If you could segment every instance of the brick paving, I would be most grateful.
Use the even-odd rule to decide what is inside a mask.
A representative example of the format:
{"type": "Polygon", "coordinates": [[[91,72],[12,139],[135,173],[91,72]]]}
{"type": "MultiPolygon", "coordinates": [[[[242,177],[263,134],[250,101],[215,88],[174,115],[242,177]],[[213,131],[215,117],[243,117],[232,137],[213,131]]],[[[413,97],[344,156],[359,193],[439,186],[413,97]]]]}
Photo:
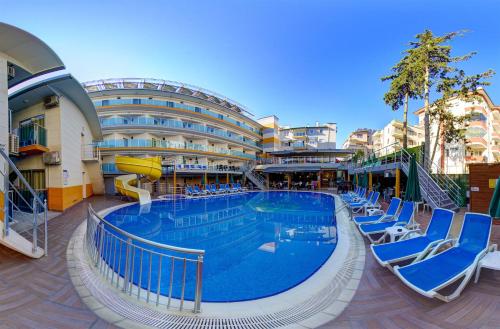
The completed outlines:
{"type": "MultiPolygon", "coordinates": [[[[84,219],[87,203],[91,202],[96,210],[102,209],[120,203],[120,199],[105,197],[94,197],[75,206],[49,222],[49,255],[39,260],[33,260],[0,246],[0,328],[114,328],[100,319],[82,303],[70,280],[66,263],[66,247],[73,232],[84,219]]],[[[377,264],[367,249],[366,266],[359,288],[354,298],[341,315],[322,328],[499,328],[500,318],[500,273],[484,270],[478,284],[470,283],[460,298],[450,303],[446,303],[421,297],[405,286],[391,273],[377,264]]],[[[464,214],[456,216],[452,234],[457,234],[464,214]]],[[[417,221],[426,226],[430,213],[418,213],[417,221]]],[[[500,243],[500,225],[493,228],[493,242],[500,243]]]]}

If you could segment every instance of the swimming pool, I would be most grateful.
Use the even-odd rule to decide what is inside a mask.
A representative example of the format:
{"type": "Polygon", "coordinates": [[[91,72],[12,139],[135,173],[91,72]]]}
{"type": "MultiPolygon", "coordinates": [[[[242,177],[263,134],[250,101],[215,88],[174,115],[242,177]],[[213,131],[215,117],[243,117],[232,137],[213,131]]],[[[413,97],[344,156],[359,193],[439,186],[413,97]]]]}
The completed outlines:
{"type": "MultiPolygon", "coordinates": [[[[279,191],[281,192],[253,192],[204,198],[154,201],[148,211],[136,204],[120,208],[106,215],[105,219],[121,229],[143,238],[165,244],[187,248],[202,249],[206,251],[203,272],[203,302],[230,302],[248,300],[271,296],[289,289],[301,283],[317,271],[331,255],[337,243],[337,232],[335,224],[333,196],[321,193],[279,191]]],[[[162,270],[160,279],[154,265],[158,262],[154,259],[142,261],[143,269],[152,266],[152,282],[170,280],[170,273],[162,270]]],[[[194,283],[195,269],[193,265],[187,269],[185,298],[192,300],[194,295],[194,283]]],[[[175,277],[172,296],[178,298],[181,294],[180,284],[181,278],[175,277]]],[[[134,262],[134,284],[138,285],[139,261],[134,262]]],[[[167,284],[160,289],[163,295],[168,295],[167,284]]],[[[145,281],[139,284],[145,289],[145,281]]],[[[179,270],[174,276],[181,275],[179,270]]],[[[150,290],[155,292],[154,286],[150,290]]]]}

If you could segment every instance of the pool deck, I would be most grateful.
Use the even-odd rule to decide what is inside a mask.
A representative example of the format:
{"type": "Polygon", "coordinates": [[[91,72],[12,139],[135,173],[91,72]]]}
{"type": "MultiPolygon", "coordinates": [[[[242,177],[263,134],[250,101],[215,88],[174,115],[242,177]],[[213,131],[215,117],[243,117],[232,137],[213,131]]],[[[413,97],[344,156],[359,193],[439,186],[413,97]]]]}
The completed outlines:
{"type": "MultiPolygon", "coordinates": [[[[70,280],[66,260],[66,248],[74,231],[84,219],[87,203],[91,202],[97,211],[121,203],[118,198],[94,197],[73,207],[61,215],[49,221],[49,255],[39,260],[33,260],[0,246],[0,329],[7,328],[115,328],[97,317],[81,300],[70,280]]],[[[358,289],[352,301],[340,316],[321,328],[493,328],[497,328],[500,321],[500,273],[484,270],[478,284],[470,283],[458,299],[450,303],[444,303],[422,297],[407,288],[389,271],[380,267],[367,250],[365,269],[358,289]]],[[[500,225],[493,228],[492,242],[500,243],[500,225]]],[[[430,215],[420,213],[417,220],[425,225],[430,215]]],[[[458,216],[452,232],[456,233],[460,226],[461,217],[458,216]]]]}

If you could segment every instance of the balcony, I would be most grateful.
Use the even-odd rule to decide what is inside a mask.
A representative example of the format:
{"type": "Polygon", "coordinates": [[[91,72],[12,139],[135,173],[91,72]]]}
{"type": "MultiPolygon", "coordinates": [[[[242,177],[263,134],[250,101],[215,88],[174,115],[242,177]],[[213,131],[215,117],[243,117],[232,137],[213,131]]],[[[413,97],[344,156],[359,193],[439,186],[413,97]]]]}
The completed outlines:
{"type": "Polygon", "coordinates": [[[469,122],[469,127],[472,127],[479,128],[485,131],[487,130],[487,125],[485,121],[479,120],[475,120],[477,121],[473,121],[469,122]]]}
{"type": "Polygon", "coordinates": [[[178,120],[156,118],[150,117],[145,117],[125,118],[121,117],[119,118],[109,118],[101,120],[101,125],[103,128],[138,127],[150,126],[151,127],[173,129],[183,130],[210,135],[233,141],[259,149],[261,148],[261,144],[253,140],[248,139],[240,135],[219,129],[205,126],[203,125],[191,123],[178,120]]]}
{"type": "Polygon", "coordinates": [[[33,123],[31,124],[21,126],[18,130],[19,144],[19,154],[24,155],[28,155],[39,154],[50,151],[47,147],[47,136],[46,129],[36,124],[33,123]]]}
{"type": "Polygon", "coordinates": [[[255,159],[256,155],[238,151],[191,143],[181,143],[179,142],[149,139],[125,139],[121,140],[105,140],[98,145],[102,152],[109,150],[118,149],[126,149],[124,151],[138,149],[145,150],[150,149],[153,151],[169,151],[180,152],[184,151],[188,153],[199,153],[208,155],[213,154],[219,156],[227,156],[248,159],[255,159]]]}
{"type": "Polygon", "coordinates": [[[468,163],[480,163],[484,162],[485,158],[482,156],[465,156],[465,161],[468,163]]]}
{"type": "Polygon", "coordinates": [[[488,144],[487,144],[486,140],[482,137],[469,137],[468,140],[467,146],[471,147],[469,148],[482,149],[486,149],[488,144]]]}
{"type": "Polygon", "coordinates": [[[82,161],[85,162],[95,162],[100,160],[100,153],[99,149],[96,144],[85,144],[83,145],[82,146],[82,161]]]}
{"type": "Polygon", "coordinates": [[[207,116],[218,120],[225,121],[252,133],[261,137],[261,132],[243,122],[238,121],[223,114],[199,107],[167,101],[152,99],[140,99],[120,99],[98,100],[93,102],[96,108],[121,107],[126,105],[131,106],[148,106],[169,108],[174,110],[189,111],[199,115],[207,116]]]}
{"type": "MultiPolygon", "coordinates": [[[[187,164],[175,164],[175,171],[181,173],[224,173],[241,174],[242,170],[239,166],[217,165],[188,164],[187,164]]],[[[125,174],[117,169],[115,163],[102,163],[102,170],[104,174],[112,175],[113,174],[125,174]]],[[[172,174],[174,171],[174,165],[170,166],[165,166],[161,169],[163,174],[172,174]]]]}

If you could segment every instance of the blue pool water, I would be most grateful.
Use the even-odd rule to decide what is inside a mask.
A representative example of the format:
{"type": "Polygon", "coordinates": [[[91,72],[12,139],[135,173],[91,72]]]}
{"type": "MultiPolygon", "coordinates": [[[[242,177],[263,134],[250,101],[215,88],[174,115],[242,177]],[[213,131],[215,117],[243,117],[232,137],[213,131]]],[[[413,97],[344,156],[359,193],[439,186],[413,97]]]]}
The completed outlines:
{"type": "MultiPolygon", "coordinates": [[[[148,211],[136,204],[116,210],[104,217],[112,224],[126,231],[146,239],[161,243],[189,248],[203,249],[207,252],[204,259],[203,278],[203,301],[222,302],[249,300],[273,295],[292,288],[306,279],[321,267],[335,249],[337,238],[334,213],[334,199],[330,195],[308,192],[251,192],[242,194],[193,199],[154,201],[148,211]]],[[[194,295],[195,266],[188,263],[185,298],[192,300],[194,295]]],[[[158,279],[158,259],[154,257],[150,260],[145,257],[142,264],[144,272],[151,264],[153,270],[151,290],[155,292],[158,279]]],[[[170,261],[164,260],[161,273],[161,293],[167,296],[170,277],[170,261]]],[[[173,296],[178,298],[182,292],[180,288],[182,261],[175,262],[173,296]]],[[[139,285],[139,252],[134,259],[134,283],[139,285]]],[[[143,278],[140,286],[147,288],[147,278],[143,278]]]]}

